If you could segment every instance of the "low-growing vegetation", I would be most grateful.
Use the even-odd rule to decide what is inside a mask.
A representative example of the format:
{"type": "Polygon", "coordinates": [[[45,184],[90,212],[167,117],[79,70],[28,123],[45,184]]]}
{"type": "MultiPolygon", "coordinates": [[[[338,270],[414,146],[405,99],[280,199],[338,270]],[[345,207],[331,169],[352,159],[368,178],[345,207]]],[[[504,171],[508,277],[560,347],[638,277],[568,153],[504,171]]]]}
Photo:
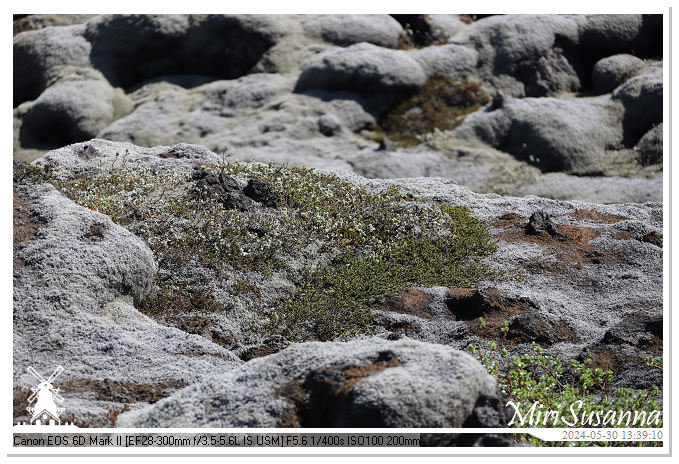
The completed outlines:
{"type": "MultiPolygon", "coordinates": [[[[277,274],[295,283],[296,291],[279,296],[268,308],[251,308],[260,312],[266,332],[280,334],[292,341],[326,340],[372,332],[375,327],[372,311],[383,298],[412,285],[470,286],[482,279],[498,275],[482,259],[497,249],[485,224],[472,216],[467,207],[419,201],[393,186],[375,193],[337,177],[307,169],[269,165],[244,165],[225,162],[217,166],[205,167],[215,179],[230,179],[227,183],[235,188],[256,179],[270,186],[275,195],[275,207],[229,208],[224,197],[241,193],[220,193],[199,187],[190,172],[155,173],[143,168],[124,168],[93,178],[83,178],[58,185],[78,203],[103,213],[145,239],[156,254],[161,267],[174,268],[198,264],[224,283],[231,274],[257,272],[264,276],[277,274]]],[[[166,306],[187,308],[196,302],[212,311],[216,310],[214,299],[203,290],[199,298],[187,290],[189,284],[161,270],[160,275],[170,275],[160,282],[155,297],[141,306],[141,310],[155,316],[166,306]]],[[[240,278],[232,287],[234,297],[257,295],[252,284],[240,278]]],[[[230,302],[222,302],[222,311],[229,311],[230,302]]]]}
{"type": "MultiPolygon", "coordinates": [[[[499,387],[508,400],[521,407],[512,426],[534,428],[550,427],[567,428],[572,424],[579,428],[608,427],[645,427],[662,428],[661,392],[657,385],[645,390],[626,388],[610,389],[614,381],[613,372],[592,366],[592,360],[589,355],[582,361],[573,359],[566,362],[562,358],[546,355],[540,346],[533,344],[533,352],[519,356],[510,356],[509,351],[497,342],[488,341],[484,348],[471,344],[468,349],[496,379],[499,387]],[[638,413],[639,423],[630,425],[628,420],[633,420],[638,413]],[[532,417],[529,412],[532,404],[537,404],[532,417]]],[[[622,441],[594,442],[575,441],[569,442],[545,442],[527,434],[518,434],[517,439],[536,446],[659,446],[661,442],[626,442],[622,441]]],[[[662,360],[654,359],[654,365],[662,364],[662,360]]]]}
{"type": "Polygon", "coordinates": [[[387,137],[403,146],[415,145],[420,142],[419,138],[436,130],[451,130],[460,125],[466,115],[475,111],[490,101],[480,82],[469,78],[453,78],[434,75],[426,81],[425,85],[409,98],[399,104],[381,118],[380,127],[387,137]]]}
{"type": "Polygon", "coordinates": [[[48,176],[46,176],[42,168],[32,165],[22,161],[15,160],[13,164],[13,181],[15,184],[21,182],[25,179],[31,179],[35,181],[49,181],[48,176]]]}
{"type": "MultiPolygon", "coordinates": [[[[472,216],[465,206],[418,200],[394,186],[375,192],[333,176],[308,169],[269,165],[245,165],[225,162],[197,167],[234,188],[231,194],[205,188],[196,179],[207,179],[205,173],[154,171],[128,164],[93,178],[82,177],[54,184],[80,204],[103,213],[145,239],[156,255],[160,269],[154,292],[138,306],[143,313],[169,324],[185,315],[196,314],[193,333],[214,332],[205,315],[232,311],[240,297],[259,315],[259,323],[243,330],[258,330],[294,341],[329,340],[374,332],[378,321],[371,310],[380,308],[386,298],[413,286],[473,287],[479,280],[506,277],[487,264],[485,258],[497,249],[486,224],[472,216]],[[263,192],[270,189],[275,197],[269,205],[229,202],[227,196],[245,193],[254,178],[263,192]],[[279,288],[267,294],[265,276],[280,277],[294,284],[294,290],[279,288]],[[253,281],[252,273],[264,277],[253,281]],[[217,295],[214,288],[226,290],[217,295]]],[[[529,406],[537,401],[543,408],[567,416],[569,406],[577,403],[579,417],[594,418],[606,411],[661,412],[659,389],[637,390],[626,388],[613,389],[613,372],[592,366],[592,358],[567,360],[547,355],[537,344],[532,353],[514,356],[509,353],[510,323],[505,320],[495,341],[487,340],[480,346],[469,345],[469,351],[480,360],[509,400],[529,406]]],[[[518,439],[534,445],[648,446],[649,442],[545,442],[523,434],[518,439]]],[[[16,166],[15,179],[34,178],[42,182],[47,176],[36,167],[16,166]]],[[[642,356],[642,363],[651,368],[663,369],[662,358],[642,356]]],[[[490,322],[480,316],[474,324],[482,334],[491,330],[490,322]]],[[[212,335],[214,341],[234,344],[231,334],[212,335]]],[[[547,421],[532,426],[549,427],[555,425],[547,421]]],[[[646,425],[662,427],[662,415],[659,423],[646,425]]]]}

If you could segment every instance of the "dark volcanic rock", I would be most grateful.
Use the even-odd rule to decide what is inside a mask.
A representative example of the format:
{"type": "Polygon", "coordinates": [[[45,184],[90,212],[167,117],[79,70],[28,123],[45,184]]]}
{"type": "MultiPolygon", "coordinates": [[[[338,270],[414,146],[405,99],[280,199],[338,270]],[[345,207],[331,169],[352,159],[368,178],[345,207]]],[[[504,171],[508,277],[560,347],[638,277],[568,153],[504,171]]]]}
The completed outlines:
{"type": "Polygon", "coordinates": [[[612,98],[622,103],[625,109],[623,121],[624,140],[627,145],[631,146],[638,142],[640,138],[652,128],[662,122],[663,104],[663,73],[661,67],[654,67],[646,70],[628,80],[613,92],[612,98]]]}
{"type": "Polygon", "coordinates": [[[565,323],[561,321],[557,321],[552,318],[540,313],[528,313],[515,316],[510,320],[507,336],[510,339],[519,339],[524,343],[535,342],[539,344],[550,345],[565,341],[572,342],[577,342],[577,338],[571,328],[565,323]]]}
{"type": "Polygon", "coordinates": [[[662,369],[647,367],[641,367],[637,365],[633,365],[618,372],[612,386],[613,389],[621,388],[644,389],[648,389],[653,386],[661,387],[663,384],[663,374],[662,369]]]}
{"type": "Polygon", "coordinates": [[[326,114],[319,117],[318,122],[319,131],[326,136],[333,136],[341,131],[341,122],[337,116],[330,114],[326,114]]]}
{"type": "Polygon", "coordinates": [[[577,64],[574,58],[578,40],[578,18],[555,15],[503,15],[486,18],[474,23],[450,40],[455,43],[467,45],[474,48],[478,53],[478,72],[483,79],[490,81],[495,88],[500,89],[513,96],[540,96],[551,95],[558,91],[579,89],[580,81],[576,68],[577,64]]]}
{"type": "Polygon", "coordinates": [[[361,92],[372,92],[392,94],[397,93],[410,92],[423,85],[427,79],[421,65],[406,51],[385,49],[371,44],[361,43],[338,49],[332,49],[315,56],[308,62],[299,78],[296,87],[296,91],[304,91],[313,89],[336,90],[347,90],[361,92]]]}
{"type": "MultiPolygon", "coordinates": [[[[118,384],[155,385],[174,380],[177,386],[190,384],[208,374],[241,363],[233,354],[200,336],[162,325],[139,312],[138,305],[149,295],[157,270],[156,258],[145,242],[101,213],[77,205],[48,183],[16,186],[22,193],[17,197],[28,207],[18,231],[22,247],[17,247],[15,258],[21,261],[14,269],[13,354],[15,386],[33,386],[34,378],[26,370],[29,365],[47,375],[55,369],[55,362],[67,365],[65,374],[58,381],[97,382],[105,378],[118,384]],[[39,219],[30,215],[32,211],[40,212],[40,223],[33,225],[39,219]]],[[[85,423],[94,416],[105,416],[111,409],[124,407],[115,396],[107,396],[104,401],[94,401],[91,391],[63,390],[68,412],[85,423]]]]}
{"type": "MultiPolygon", "coordinates": [[[[544,172],[557,171],[576,173],[600,173],[607,158],[607,150],[623,143],[623,107],[606,96],[587,99],[534,98],[505,98],[502,107],[493,106],[494,111],[480,111],[469,115],[458,128],[450,132],[451,136],[465,140],[481,141],[537,166],[544,172]]],[[[644,127],[643,132],[648,131],[647,122],[641,121],[639,127],[644,127]]],[[[630,96],[630,106],[634,99],[630,96]]],[[[657,107],[652,112],[657,113],[657,107]]]]}
{"type": "Polygon", "coordinates": [[[199,74],[222,78],[234,78],[248,73],[267,50],[274,44],[275,28],[267,16],[257,15],[102,15],[87,23],[85,35],[92,45],[90,57],[93,64],[116,86],[129,87],[158,76],[178,74],[199,74]]]}
{"type": "Polygon", "coordinates": [[[587,15],[580,28],[579,48],[581,52],[584,65],[588,67],[602,58],[617,54],[634,52],[634,54],[644,58],[662,56],[662,43],[663,39],[662,26],[662,15],[625,15],[600,14],[596,15],[587,15]]]}
{"type": "MultiPolygon", "coordinates": [[[[193,142],[216,150],[227,144],[241,160],[284,163],[315,168],[343,168],[368,177],[393,178],[436,175],[451,178],[478,191],[616,203],[661,199],[661,176],[657,170],[643,170],[643,165],[660,163],[657,144],[634,163],[631,148],[661,120],[662,89],[655,83],[640,84],[634,80],[662,64],[662,15],[496,15],[475,20],[459,15],[396,15],[399,21],[388,15],[128,15],[31,15],[29,20],[42,29],[19,32],[14,39],[14,156],[31,162],[49,150],[95,137],[149,147],[193,142]],[[384,114],[417,92],[433,76],[478,81],[491,96],[500,90],[508,97],[490,106],[497,111],[478,111],[464,117],[465,130],[453,133],[417,133],[418,146],[404,150],[385,141],[377,154],[380,141],[359,136],[361,129],[373,130],[384,114]],[[608,93],[593,98],[586,96],[595,86],[599,93],[624,88],[611,99],[608,93]],[[605,175],[594,188],[582,175],[605,175]],[[565,176],[546,176],[551,172],[562,172],[565,176]],[[527,164],[538,167],[543,173],[534,172],[527,164]],[[577,92],[572,99],[563,93],[577,92]]],[[[449,127],[447,116],[437,128],[449,127]]]]}
{"type": "Polygon", "coordinates": [[[13,53],[13,67],[14,103],[15,107],[24,102],[36,99],[52,82],[55,78],[59,77],[68,70],[72,71],[88,67],[91,45],[83,36],[84,26],[77,25],[65,27],[41,29],[20,34],[14,38],[13,53]]]}
{"type": "Polygon", "coordinates": [[[327,15],[309,15],[303,25],[306,34],[340,46],[346,46],[357,43],[366,42],[385,47],[393,48],[397,46],[399,38],[403,31],[398,22],[388,15],[352,15],[331,14],[327,15]]]}
{"type": "Polygon", "coordinates": [[[249,180],[247,185],[243,191],[243,194],[266,207],[276,207],[277,203],[277,197],[271,185],[266,182],[256,178],[253,178],[249,180]]]}
{"type": "Polygon", "coordinates": [[[91,139],[123,113],[131,110],[131,103],[119,90],[115,90],[99,73],[90,72],[76,78],[64,79],[50,86],[32,103],[26,103],[21,109],[23,117],[20,133],[20,139],[23,146],[41,148],[55,148],[72,143],[91,139]]]}
{"type": "Polygon", "coordinates": [[[635,147],[635,149],[638,153],[639,162],[643,165],[662,164],[663,158],[663,124],[660,123],[648,131],[639,141],[635,147]]]}
{"type": "MultiPolygon", "coordinates": [[[[506,447],[515,445],[515,441],[508,436],[494,434],[467,433],[463,434],[420,434],[420,446],[433,447],[465,447],[469,446],[480,447],[506,447]]],[[[495,397],[479,397],[476,402],[474,410],[465,423],[463,427],[478,428],[504,428],[512,415],[505,406],[505,398],[495,397]]]]}
{"type": "Polygon", "coordinates": [[[237,181],[231,177],[221,174],[216,174],[200,169],[195,169],[192,175],[194,182],[194,190],[200,195],[207,195],[220,197],[224,207],[244,211],[249,210],[253,204],[251,199],[243,193],[243,189],[237,181]]]}
{"type": "Polygon", "coordinates": [[[512,308],[515,312],[530,312],[538,309],[536,305],[528,298],[512,298],[494,288],[476,289],[454,288],[448,291],[446,300],[446,304],[451,313],[459,320],[469,320],[484,316],[494,312],[504,312],[512,308]]]}
{"type": "Polygon", "coordinates": [[[652,344],[662,344],[663,333],[662,332],[663,322],[661,317],[641,316],[631,315],[606,331],[603,340],[604,343],[612,344],[617,343],[623,343],[635,346],[642,346],[652,344]]]}
{"type": "Polygon", "coordinates": [[[562,241],[566,240],[567,238],[564,234],[560,232],[555,224],[551,220],[550,216],[543,211],[537,211],[532,214],[525,228],[527,234],[533,235],[537,235],[545,233],[550,235],[562,241]]]}

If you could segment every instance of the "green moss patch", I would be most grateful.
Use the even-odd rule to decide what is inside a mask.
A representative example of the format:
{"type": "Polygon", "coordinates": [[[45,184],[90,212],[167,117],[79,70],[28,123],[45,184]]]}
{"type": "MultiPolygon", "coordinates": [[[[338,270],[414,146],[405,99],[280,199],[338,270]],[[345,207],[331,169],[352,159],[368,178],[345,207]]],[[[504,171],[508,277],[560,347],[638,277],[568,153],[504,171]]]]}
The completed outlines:
{"type": "Polygon", "coordinates": [[[436,130],[451,130],[460,125],[466,115],[475,111],[491,100],[481,86],[481,82],[466,78],[452,78],[435,75],[426,81],[425,85],[416,93],[395,107],[382,117],[379,125],[387,137],[403,146],[415,145],[420,142],[418,137],[436,130]]]}

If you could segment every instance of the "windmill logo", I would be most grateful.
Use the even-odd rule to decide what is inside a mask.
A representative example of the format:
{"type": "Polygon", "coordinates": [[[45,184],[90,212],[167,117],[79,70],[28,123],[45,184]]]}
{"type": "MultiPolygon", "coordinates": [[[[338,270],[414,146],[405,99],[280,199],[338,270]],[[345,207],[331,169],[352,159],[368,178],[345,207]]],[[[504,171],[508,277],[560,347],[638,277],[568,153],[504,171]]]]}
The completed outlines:
{"type": "Polygon", "coordinates": [[[54,388],[52,383],[63,371],[64,369],[60,364],[46,381],[32,366],[27,367],[28,372],[34,376],[39,382],[38,386],[31,389],[33,392],[28,399],[28,403],[31,404],[35,401],[34,405],[27,407],[27,409],[31,414],[31,424],[42,425],[40,424],[61,425],[61,421],[59,417],[66,409],[57,406],[56,402],[63,403],[63,398],[58,394],[59,389],[54,388]]]}
{"type": "Polygon", "coordinates": [[[47,380],[30,365],[27,370],[38,382],[37,387],[31,388],[32,393],[27,400],[29,405],[26,409],[31,414],[31,418],[30,422],[20,422],[15,425],[15,430],[20,430],[28,432],[35,432],[37,428],[43,431],[52,427],[58,427],[59,430],[70,429],[79,429],[71,422],[62,423],[60,415],[64,412],[65,408],[58,406],[64,402],[63,398],[59,393],[59,389],[54,387],[53,383],[58,376],[65,370],[60,364],[50,376],[47,380]]]}

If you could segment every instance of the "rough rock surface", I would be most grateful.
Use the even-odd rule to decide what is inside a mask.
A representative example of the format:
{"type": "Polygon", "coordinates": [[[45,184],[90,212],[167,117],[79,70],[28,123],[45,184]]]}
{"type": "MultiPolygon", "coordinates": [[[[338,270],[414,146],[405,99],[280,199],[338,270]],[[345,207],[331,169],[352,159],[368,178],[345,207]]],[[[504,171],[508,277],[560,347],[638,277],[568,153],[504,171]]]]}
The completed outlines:
{"type": "Polygon", "coordinates": [[[661,123],[647,132],[639,141],[635,148],[639,154],[639,159],[642,164],[652,164],[662,162],[663,154],[663,124],[661,123]]]}
{"type": "Polygon", "coordinates": [[[79,68],[89,68],[89,55],[91,51],[91,44],[83,37],[84,27],[79,25],[48,28],[35,31],[27,31],[16,36],[14,40],[13,72],[14,78],[14,106],[26,101],[36,99],[50,85],[52,80],[63,75],[72,73],[79,68]]]}
{"type": "Polygon", "coordinates": [[[56,141],[65,140],[73,142],[94,137],[123,113],[131,111],[132,104],[119,89],[113,89],[106,80],[94,75],[91,79],[83,78],[77,80],[63,79],[46,90],[35,101],[21,105],[22,121],[19,131],[27,147],[39,148],[52,145],[56,141]]]}
{"type": "Polygon", "coordinates": [[[635,143],[649,130],[662,121],[663,103],[663,78],[662,67],[651,67],[643,72],[636,75],[614,90],[611,98],[621,102],[625,108],[623,123],[624,139],[627,144],[635,143]]]}
{"type": "MultiPolygon", "coordinates": [[[[257,317],[238,304],[231,312],[202,315],[214,329],[195,330],[168,320],[169,328],[139,313],[133,305],[145,297],[156,271],[154,256],[143,242],[102,214],[82,208],[46,184],[17,184],[17,195],[33,213],[35,233],[15,248],[14,319],[14,382],[25,388],[33,384],[26,365],[48,372],[57,363],[68,362],[70,389],[65,391],[70,410],[91,423],[107,410],[131,402],[133,410],[119,417],[126,424],[148,425],[177,420],[189,423],[254,426],[317,420],[307,411],[329,391],[357,416],[328,415],[331,423],[348,424],[367,410],[366,402],[380,405],[379,424],[444,424],[468,420],[472,405],[452,409],[454,416],[433,412],[458,397],[445,390],[430,391],[427,415],[418,415],[408,408],[421,407],[419,396],[406,405],[401,391],[424,388],[417,379],[435,374],[443,386],[449,373],[436,364],[444,358],[472,373],[481,368],[453,350],[500,339],[504,320],[510,325],[506,341],[512,355],[525,354],[533,342],[543,346],[547,354],[575,360],[591,349],[595,365],[619,373],[615,385],[646,389],[658,371],[640,362],[640,355],[657,354],[662,346],[662,288],[663,222],[661,203],[606,205],[532,197],[519,198],[477,194],[444,178],[366,179],[348,171],[327,171],[373,192],[394,185],[416,198],[470,207],[472,214],[488,223],[499,248],[486,259],[495,269],[521,274],[523,280],[481,281],[476,290],[423,287],[405,289],[374,310],[378,323],[377,338],[336,343],[295,344],[248,330],[257,317]],[[136,414],[136,410],[187,384],[186,390],[136,414]],[[385,368],[364,378],[362,367],[372,363],[385,368]],[[203,406],[211,399],[218,406],[205,416],[203,406]],[[402,366],[379,353],[390,350],[402,366]],[[478,325],[479,315],[487,321],[484,329],[478,325]],[[101,399],[116,394],[121,402],[101,399]],[[148,393],[154,388],[164,390],[162,395],[148,393]],[[217,412],[225,408],[234,412],[227,416],[217,412]],[[409,362],[413,355],[428,362],[409,362]]],[[[147,148],[101,139],[56,149],[34,163],[56,181],[108,173],[114,168],[192,171],[194,165],[219,164],[221,156],[197,145],[147,148]]],[[[260,298],[272,301],[294,288],[294,283],[275,276],[267,281],[255,273],[241,285],[260,285],[260,298]]],[[[257,199],[248,207],[268,209],[265,185],[239,185],[243,192],[257,199]]],[[[482,377],[466,389],[456,390],[467,399],[487,391],[482,377]]],[[[491,410],[502,413],[495,402],[491,410]]]]}
{"type": "Polygon", "coordinates": [[[604,96],[604,98],[582,99],[528,98],[521,99],[507,98],[501,109],[475,113],[469,116],[459,128],[451,132],[451,136],[466,139],[477,138],[492,146],[498,147],[547,171],[560,171],[581,174],[601,173],[607,157],[606,151],[621,144],[623,138],[622,127],[623,108],[604,96]]]}
{"type": "Polygon", "coordinates": [[[95,387],[102,382],[113,382],[161,388],[166,384],[176,388],[191,383],[216,370],[230,370],[241,362],[231,352],[200,337],[161,325],[138,312],[134,306],[149,293],[157,268],[153,254],[144,242],[105,216],[77,205],[49,184],[19,186],[15,192],[15,216],[17,199],[21,202],[27,219],[23,224],[15,224],[15,229],[34,223],[37,229],[31,240],[16,244],[14,279],[14,385],[26,388],[34,385],[34,377],[25,370],[30,365],[46,377],[60,364],[66,365],[68,371],[58,378],[70,413],[76,415],[82,423],[95,423],[112,408],[123,408],[121,403],[139,400],[116,401],[112,398],[91,402],[95,387]],[[78,390],[75,385],[89,381],[91,387],[78,390]]]}
{"type": "MultiPolygon", "coordinates": [[[[365,339],[341,343],[307,343],[295,345],[276,354],[248,362],[240,368],[223,375],[213,376],[150,407],[119,416],[118,426],[131,427],[203,426],[211,427],[460,427],[472,416],[476,401],[498,400],[497,389],[494,381],[480,364],[470,356],[447,347],[408,340],[394,341],[365,339]]],[[[502,415],[501,410],[496,410],[499,419],[502,415]]]]}
{"type": "Polygon", "coordinates": [[[335,49],[319,54],[308,63],[298,80],[296,90],[301,91],[314,89],[335,90],[351,90],[360,92],[399,93],[411,91],[423,85],[427,77],[420,66],[408,52],[397,50],[390,50],[364,43],[352,45],[343,49],[335,49]]]}
{"type": "Polygon", "coordinates": [[[399,38],[403,31],[402,27],[395,19],[388,15],[347,15],[336,14],[332,15],[312,15],[303,23],[303,29],[307,35],[336,45],[345,46],[362,42],[372,43],[383,47],[394,48],[398,45],[399,38]]]}
{"type": "MultiPolygon", "coordinates": [[[[469,206],[475,214],[492,224],[494,236],[499,240],[500,248],[491,258],[494,264],[506,269],[520,269],[525,279],[522,283],[505,282],[492,286],[511,299],[501,304],[490,304],[487,308],[498,307],[493,317],[501,321],[521,313],[537,311],[549,319],[555,318],[568,326],[560,343],[556,343],[553,350],[564,355],[590,343],[603,340],[607,328],[628,316],[636,318],[646,315],[657,318],[662,314],[662,291],[661,247],[642,240],[650,234],[662,234],[661,203],[613,205],[604,206],[572,201],[558,201],[535,197],[515,198],[475,194],[444,179],[421,178],[408,180],[372,181],[351,178],[368,185],[397,184],[412,195],[469,206]],[[531,217],[536,211],[549,215],[551,223],[564,238],[548,233],[533,235],[526,232],[531,217]],[[510,298],[527,298],[530,302],[519,304],[510,298]]],[[[389,324],[410,322],[404,335],[424,340],[456,344],[451,340],[460,339],[467,343],[473,327],[463,320],[452,322],[446,288],[419,289],[432,297],[427,310],[435,317],[427,319],[394,313],[388,318],[389,324]]]]}
{"type": "Polygon", "coordinates": [[[519,195],[532,194],[600,202],[660,201],[662,185],[660,156],[639,158],[633,150],[643,135],[662,121],[662,23],[659,15],[493,15],[467,24],[457,15],[29,15],[32,26],[14,37],[14,158],[29,161],[66,144],[97,137],[151,147],[179,143],[199,143],[217,152],[230,147],[241,161],[270,161],[323,168],[339,168],[374,177],[447,176],[477,191],[519,195]],[[503,114],[470,145],[469,139],[431,143],[430,139],[413,147],[379,151],[384,142],[367,135],[378,128],[383,114],[434,76],[479,79],[489,96],[540,97],[526,102],[491,107],[503,114]],[[595,174],[606,188],[594,189],[582,174],[595,174]],[[585,95],[600,94],[599,101],[585,95]],[[500,143],[509,134],[506,146],[500,143]]]}
{"type": "Polygon", "coordinates": [[[644,62],[640,59],[632,55],[626,54],[621,54],[604,58],[598,61],[595,65],[593,71],[592,79],[594,87],[598,92],[605,93],[610,92],[631,77],[638,71],[644,67],[644,62]]]}
{"type": "MultiPolygon", "coordinates": [[[[61,363],[66,369],[58,381],[70,418],[82,425],[177,426],[503,426],[506,422],[503,399],[482,364],[460,351],[500,342],[513,357],[535,352],[533,345],[566,360],[592,359],[592,366],[614,371],[614,387],[648,388],[662,383],[662,369],[653,358],[662,355],[663,341],[663,36],[661,15],[495,15],[478,19],[456,15],[29,15],[14,24],[13,157],[33,165],[14,164],[14,372],[15,416],[25,414],[25,401],[35,380],[26,370],[29,365],[47,376],[61,363]],[[405,204],[463,206],[486,224],[498,247],[483,263],[509,278],[439,286],[409,285],[370,301],[371,332],[342,335],[338,341],[302,343],[267,326],[299,289],[302,272],[324,267],[341,251],[318,243],[291,252],[284,270],[232,268],[221,277],[197,256],[170,256],[143,233],[154,217],[141,217],[132,203],[110,217],[76,204],[77,196],[66,196],[68,181],[80,180],[85,189],[93,178],[129,171],[171,176],[177,190],[148,192],[159,203],[186,193],[242,222],[247,243],[235,243],[243,260],[287,211],[273,181],[225,173],[225,164],[270,162],[314,168],[357,186],[368,196],[398,186],[405,204]],[[476,92],[488,103],[465,110],[450,130],[418,134],[407,144],[385,132],[387,116],[405,118],[426,110],[427,104],[389,115],[438,79],[459,93],[476,92]],[[191,297],[160,283],[184,284],[191,297]]],[[[429,436],[423,442],[462,445],[463,438],[429,436]]],[[[512,444],[486,434],[476,444],[512,444]]],[[[125,189],[124,177],[114,177],[110,187],[125,189]]]]}
{"type": "Polygon", "coordinates": [[[506,17],[501,15],[483,19],[473,24],[452,38],[450,42],[471,46],[479,53],[480,73],[484,79],[488,79],[494,87],[499,88],[513,96],[542,96],[565,90],[576,90],[580,85],[579,78],[572,62],[568,59],[578,41],[579,28],[578,23],[581,18],[564,15],[511,15],[506,17]]]}
{"type": "Polygon", "coordinates": [[[585,56],[592,64],[601,58],[625,52],[630,49],[634,49],[639,56],[646,57],[656,55],[659,43],[658,29],[662,20],[661,15],[642,15],[604,14],[602,15],[587,15],[580,24],[580,44],[586,54],[585,56]]]}

